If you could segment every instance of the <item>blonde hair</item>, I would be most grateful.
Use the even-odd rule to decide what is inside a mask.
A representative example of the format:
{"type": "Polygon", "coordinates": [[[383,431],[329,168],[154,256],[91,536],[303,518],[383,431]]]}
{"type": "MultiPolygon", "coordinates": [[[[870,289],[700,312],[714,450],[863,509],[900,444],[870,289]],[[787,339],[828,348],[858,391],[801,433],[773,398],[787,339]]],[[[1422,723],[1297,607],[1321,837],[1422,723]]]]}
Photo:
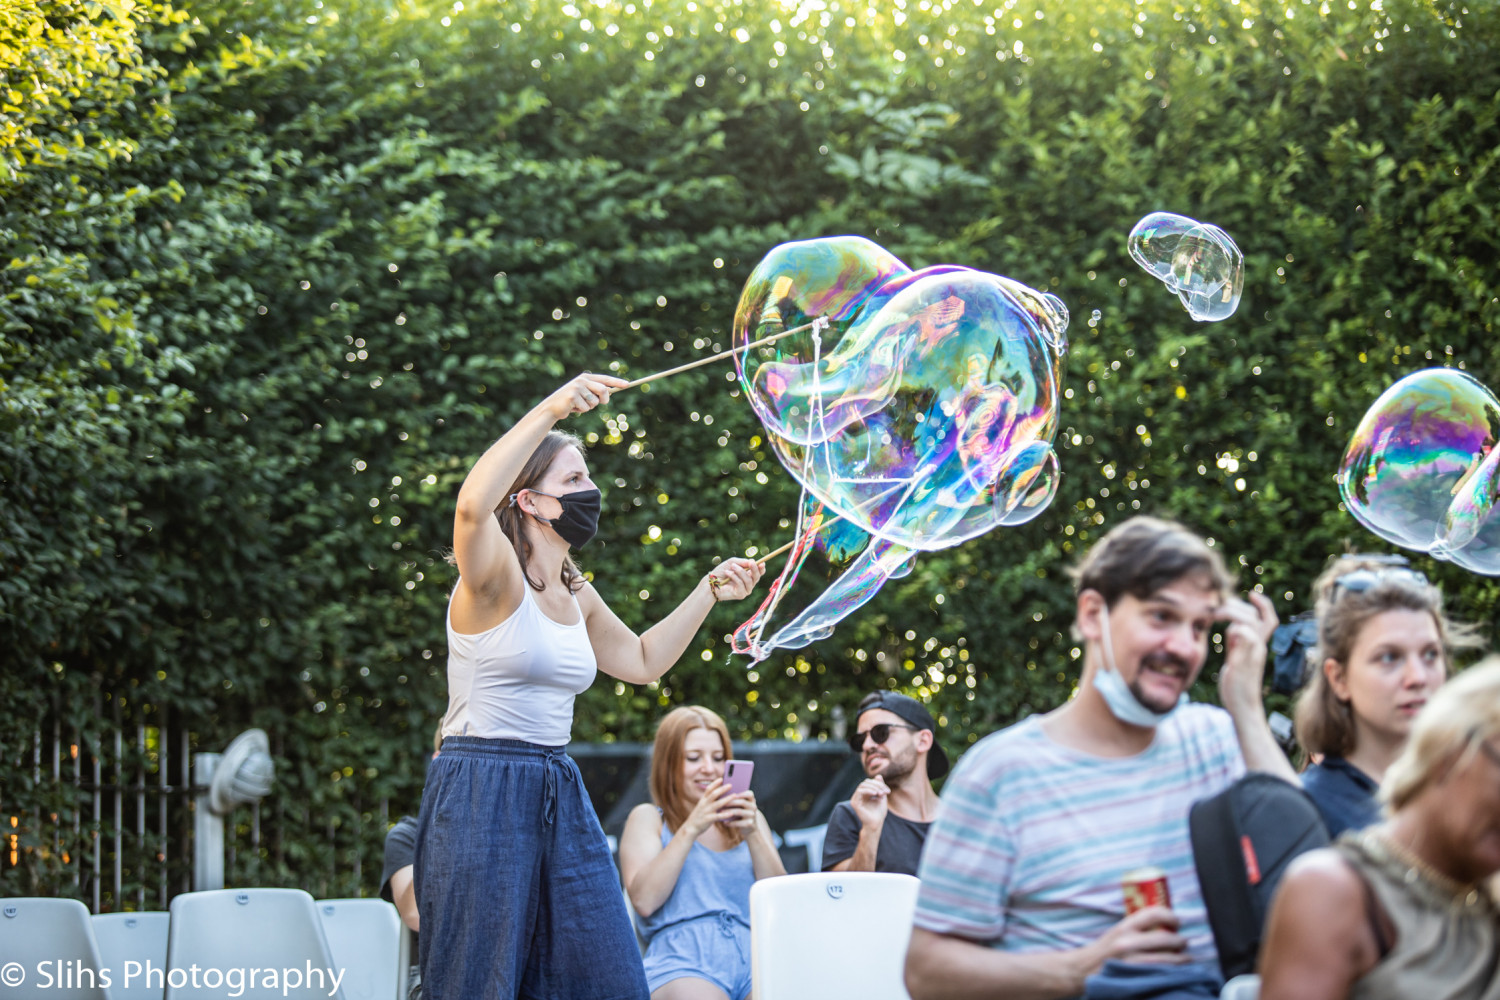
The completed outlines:
{"type": "MultiPolygon", "coordinates": [[[[683,777],[686,737],[695,729],[703,728],[718,734],[726,761],[732,756],[732,746],[728,729],[722,718],[712,710],[699,706],[682,706],[668,713],[659,723],[654,741],[650,775],[650,789],[652,800],[662,811],[665,824],[672,832],[680,829],[693,808],[687,797],[683,777]]],[[[731,827],[721,827],[732,845],[738,844],[741,835],[731,827]]]]}
{"type": "Polygon", "coordinates": [[[1334,557],[1313,584],[1318,637],[1316,645],[1308,653],[1308,681],[1295,704],[1294,717],[1297,740],[1306,753],[1344,757],[1354,751],[1356,732],[1352,705],[1338,698],[1322,666],[1331,658],[1347,669],[1352,650],[1368,620],[1389,610],[1409,610],[1431,614],[1443,649],[1445,670],[1450,668],[1454,650],[1479,645],[1474,628],[1453,622],[1444,614],[1442,594],[1438,587],[1418,578],[1413,570],[1384,558],[1355,553],[1334,557]],[[1362,569],[1379,575],[1375,584],[1364,591],[1347,591],[1337,586],[1340,578],[1362,569]]]}
{"type": "Polygon", "coordinates": [[[1436,693],[1418,715],[1405,748],[1388,769],[1380,790],[1380,798],[1392,812],[1403,808],[1440,777],[1448,767],[1460,765],[1479,751],[1479,743],[1500,736],[1500,656],[1491,655],[1476,665],[1456,675],[1436,693]]]}

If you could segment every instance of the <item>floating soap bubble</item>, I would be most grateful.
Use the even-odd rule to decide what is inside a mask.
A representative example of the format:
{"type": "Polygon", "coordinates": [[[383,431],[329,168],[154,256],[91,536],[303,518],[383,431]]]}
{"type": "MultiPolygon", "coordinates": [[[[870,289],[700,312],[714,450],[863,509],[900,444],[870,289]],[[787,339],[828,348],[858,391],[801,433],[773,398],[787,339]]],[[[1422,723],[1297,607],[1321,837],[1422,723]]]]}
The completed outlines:
{"type": "MultiPolygon", "coordinates": [[[[1022,460],[1041,487],[1056,486],[1051,464],[1028,446],[1040,441],[1049,447],[1056,430],[1067,313],[1060,301],[1006,278],[968,269],[933,268],[896,279],[903,287],[851,333],[883,349],[850,362],[882,389],[883,405],[854,422],[821,430],[810,445],[773,431],[769,441],[786,468],[830,509],[871,534],[903,546],[929,550],[957,545],[1016,515],[1010,493],[997,505],[996,488],[1003,472],[1022,460]]],[[[819,365],[805,364],[782,371],[781,385],[802,398],[821,377],[819,365]]],[[[750,361],[745,367],[750,388],[764,386],[750,361]]],[[[840,403],[824,396],[826,410],[840,403]]]]}
{"type": "Polygon", "coordinates": [[[836,624],[874,596],[887,580],[910,574],[917,552],[874,538],[827,511],[826,507],[804,493],[798,541],[783,572],[768,589],[768,596],[754,614],[734,632],[730,649],[761,660],[775,648],[800,648],[831,635],[836,624]],[[766,638],[765,634],[779,611],[801,608],[766,638]]]}
{"type": "Polygon", "coordinates": [[[1354,432],[1340,467],[1339,484],[1347,509],[1372,532],[1400,546],[1428,553],[1488,575],[1500,575],[1500,521],[1493,514],[1500,478],[1500,403],[1487,387],[1464,372],[1443,368],[1419,371],[1393,384],[1373,403],[1354,432]]]}
{"type": "MultiPolygon", "coordinates": [[[[736,364],[755,412],[770,433],[807,443],[826,438],[840,427],[880,408],[890,387],[880,377],[893,375],[889,363],[876,358],[864,366],[851,366],[844,361],[860,339],[856,333],[842,356],[830,349],[843,341],[880,288],[892,278],[911,273],[905,264],[878,245],[862,237],[841,236],[781,244],[765,256],[747,279],[735,314],[732,342],[736,348],[825,319],[828,326],[787,336],[755,355],[757,368],[763,358],[777,363],[761,374],[762,385],[753,385],[747,374],[745,352],[736,353],[736,364]],[[793,388],[783,384],[784,371],[810,365],[815,368],[793,388]]],[[[869,345],[876,354],[891,345],[869,345]]]]}
{"type": "MultiPolygon", "coordinates": [[[[735,342],[741,346],[816,318],[819,301],[834,305],[830,331],[822,337],[792,337],[736,355],[743,384],[779,459],[827,512],[874,539],[818,600],[771,639],[740,643],[756,657],[826,628],[864,602],[919,551],[950,547],[1002,524],[1020,524],[1044,510],[1058,487],[1058,461],[1050,443],[1056,431],[1068,312],[1059,299],[998,275],[947,265],[912,272],[869,241],[841,237],[779,246],[750,276],[736,316],[735,342]],[[858,289],[838,286],[846,278],[858,289]]],[[[749,622],[764,631],[769,614],[749,622]]]]}
{"type": "Polygon", "coordinates": [[[1191,316],[1199,321],[1217,321],[1231,316],[1238,306],[1243,288],[1243,257],[1235,243],[1218,227],[1170,213],[1158,212],[1147,215],[1135,225],[1128,236],[1128,251],[1139,265],[1176,292],[1191,316]]]}

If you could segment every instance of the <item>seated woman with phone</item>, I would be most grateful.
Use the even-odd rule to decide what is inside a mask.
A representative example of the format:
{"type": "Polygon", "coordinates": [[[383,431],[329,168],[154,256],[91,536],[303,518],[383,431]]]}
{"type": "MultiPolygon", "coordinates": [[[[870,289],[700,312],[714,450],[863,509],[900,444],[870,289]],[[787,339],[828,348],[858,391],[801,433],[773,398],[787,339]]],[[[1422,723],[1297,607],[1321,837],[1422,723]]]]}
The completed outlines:
{"type": "Polygon", "coordinates": [[[753,764],[731,759],[730,735],[721,717],[706,708],[687,705],[671,712],[659,722],[653,749],[650,784],[653,802],[632,809],[624,828],[619,852],[621,873],[647,947],[644,962],[652,1000],[744,1000],[750,993],[749,889],[756,879],[786,874],[767,823],[749,788],[753,764]]]}

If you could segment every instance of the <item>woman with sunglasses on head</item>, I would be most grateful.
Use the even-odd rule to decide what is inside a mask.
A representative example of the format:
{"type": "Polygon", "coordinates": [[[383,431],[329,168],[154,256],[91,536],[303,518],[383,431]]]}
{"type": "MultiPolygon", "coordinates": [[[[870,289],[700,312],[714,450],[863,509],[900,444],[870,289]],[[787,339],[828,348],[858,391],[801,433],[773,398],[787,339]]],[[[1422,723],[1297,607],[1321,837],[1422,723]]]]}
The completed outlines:
{"type": "Polygon", "coordinates": [[[652,1000],[743,1000],[751,994],[749,892],[756,879],[786,874],[766,820],[756,807],[753,791],[733,792],[723,778],[732,747],[727,727],[717,714],[698,705],[674,709],[659,722],[653,749],[650,779],[652,803],[638,805],[629,815],[620,843],[620,872],[646,944],[644,963],[652,1000]]]}
{"type": "Polygon", "coordinates": [[[1405,748],[1388,769],[1380,793],[1389,817],[1374,827],[1346,834],[1331,848],[1309,852],[1292,862],[1274,898],[1259,964],[1261,1000],[1500,1000],[1500,909],[1496,906],[1494,876],[1500,872],[1500,658],[1492,657],[1458,675],[1434,695],[1415,721],[1405,748]]]}
{"type": "Polygon", "coordinates": [[[1417,712],[1427,703],[1445,680],[1452,650],[1476,645],[1471,628],[1453,624],[1443,612],[1441,591],[1398,556],[1354,555],[1336,557],[1315,583],[1318,641],[1309,655],[1309,682],[1299,697],[1294,714],[1298,740],[1305,751],[1319,760],[1302,774],[1303,785],[1321,813],[1332,837],[1373,824],[1380,818],[1375,792],[1388,767],[1402,750],[1417,712]]]}
{"type": "Polygon", "coordinates": [[[571,736],[574,697],[588,688],[599,670],[631,685],[645,685],[662,676],[682,654],[716,601],[747,597],[764,571],[750,559],[720,562],[661,622],[638,636],[613,613],[573,561],[572,552],[593,539],[601,503],[577,438],[552,429],[559,420],[597,408],[625,383],[614,376],[583,374],[557,390],[496,441],[473,466],[458,493],[453,550],[460,574],[447,613],[449,708],[444,720],[441,752],[431,765],[420,812],[414,876],[422,922],[420,961],[427,1000],[534,997],[562,1000],[645,1000],[647,990],[633,931],[619,892],[609,847],[566,746],[571,736]]]}

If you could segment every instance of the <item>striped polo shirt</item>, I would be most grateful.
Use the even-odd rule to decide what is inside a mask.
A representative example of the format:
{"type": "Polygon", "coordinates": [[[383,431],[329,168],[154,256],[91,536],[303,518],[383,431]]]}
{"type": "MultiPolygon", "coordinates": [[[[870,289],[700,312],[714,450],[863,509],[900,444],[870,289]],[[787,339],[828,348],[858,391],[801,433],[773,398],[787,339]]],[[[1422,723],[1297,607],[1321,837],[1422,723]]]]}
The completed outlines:
{"type": "Polygon", "coordinates": [[[1038,715],[979,741],[963,758],[944,787],[938,815],[929,833],[920,867],[921,884],[915,920],[918,927],[1017,952],[1057,951],[1090,945],[1125,916],[1121,875],[1148,864],[1166,871],[1172,903],[1193,961],[1218,961],[1194,865],[1187,819],[1191,804],[1224,789],[1246,770],[1229,713],[1212,706],[1192,704],[1179,708],[1159,726],[1151,746],[1137,756],[1105,759],[1057,744],[1045,735],[1038,715]]]}

